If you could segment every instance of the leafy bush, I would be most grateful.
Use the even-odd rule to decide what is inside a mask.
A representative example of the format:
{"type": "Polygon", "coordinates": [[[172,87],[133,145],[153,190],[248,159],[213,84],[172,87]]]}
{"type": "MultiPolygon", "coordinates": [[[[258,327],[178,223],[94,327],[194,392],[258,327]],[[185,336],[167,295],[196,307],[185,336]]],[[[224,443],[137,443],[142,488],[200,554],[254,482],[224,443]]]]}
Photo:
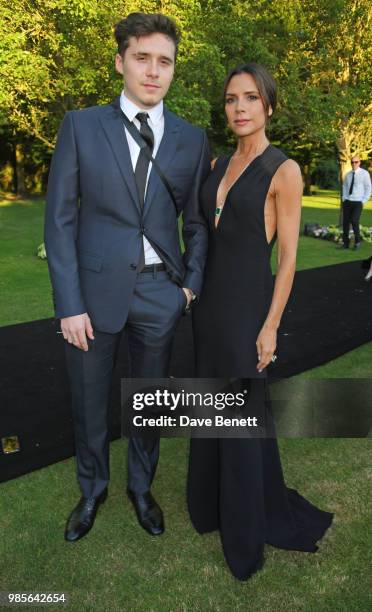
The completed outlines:
{"type": "Polygon", "coordinates": [[[337,189],[339,185],[339,171],[336,159],[330,158],[332,159],[323,160],[319,162],[312,174],[312,182],[318,186],[323,189],[337,189]]]}

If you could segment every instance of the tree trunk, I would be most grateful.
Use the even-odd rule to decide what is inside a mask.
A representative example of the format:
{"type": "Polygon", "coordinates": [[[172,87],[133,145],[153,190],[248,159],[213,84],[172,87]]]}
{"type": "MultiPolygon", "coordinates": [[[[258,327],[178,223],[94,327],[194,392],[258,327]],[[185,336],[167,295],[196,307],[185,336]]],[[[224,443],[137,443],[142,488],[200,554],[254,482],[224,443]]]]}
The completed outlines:
{"type": "Polygon", "coordinates": [[[310,164],[304,164],[303,168],[304,180],[304,195],[308,195],[307,196],[311,195],[311,175],[310,164]]]}
{"type": "Polygon", "coordinates": [[[13,142],[12,145],[11,162],[13,173],[12,179],[13,187],[13,193],[16,194],[18,193],[18,178],[17,169],[16,150],[16,146],[13,142]]]}
{"type": "Polygon", "coordinates": [[[342,129],[340,137],[337,142],[337,146],[342,180],[344,179],[346,174],[351,168],[351,164],[350,162],[352,154],[352,135],[346,127],[342,129]]]}
{"type": "Polygon", "coordinates": [[[340,137],[337,141],[338,158],[339,166],[339,184],[340,198],[339,221],[339,226],[342,227],[342,188],[343,182],[347,173],[351,169],[351,165],[350,161],[352,153],[351,151],[352,143],[352,134],[345,126],[341,131],[340,137]]]}
{"type": "Polygon", "coordinates": [[[27,195],[27,191],[25,186],[24,177],[25,176],[24,169],[24,157],[22,147],[19,143],[15,145],[15,163],[16,179],[14,182],[17,186],[17,192],[16,190],[17,195],[23,196],[27,195]]]}

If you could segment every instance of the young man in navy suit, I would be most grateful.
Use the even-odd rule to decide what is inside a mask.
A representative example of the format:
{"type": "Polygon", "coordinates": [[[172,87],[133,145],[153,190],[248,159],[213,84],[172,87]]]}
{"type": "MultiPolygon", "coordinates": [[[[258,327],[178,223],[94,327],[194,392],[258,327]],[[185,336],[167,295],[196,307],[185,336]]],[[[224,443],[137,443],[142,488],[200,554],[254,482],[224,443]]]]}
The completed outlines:
{"type": "MultiPolygon", "coordinates": [[[[61,322],[72,394],[78,481],[83,495],[68,519],[65,532],[66,541],[75,541],[86,535],[93,525],[99,505],[106,500],[109,474],[108,403],[116,351],[124,328],[128,335],[132,378],[167,377],[173,336],[179,317],[201,290],[207,243],[206,227],[199,206],[199,189],[209,171],[210,155],[205,132],[168,111],[163,101],[173,78],[179,35],[173,22],[164,15],[133,13],[116,25],[115,34],[118,45],[116,68],[123,76],[124,88],[119,98],[112,104],[68,112],[61,125],[49,177],[45,226],[45,241],[53,290],[56,316],[61,322]],[[124,126],[122,110],[138,129],[172,188],[177,207],[159,174],[124,126]],[[184,256],[180,250],[177,216],[183,213],[184,256]]],[[[142,527],[153,536],[164,532],[163,513],[150,491],[159,456],[159,439],[130,438],[128,449],[128,493],[142,527]]]]}

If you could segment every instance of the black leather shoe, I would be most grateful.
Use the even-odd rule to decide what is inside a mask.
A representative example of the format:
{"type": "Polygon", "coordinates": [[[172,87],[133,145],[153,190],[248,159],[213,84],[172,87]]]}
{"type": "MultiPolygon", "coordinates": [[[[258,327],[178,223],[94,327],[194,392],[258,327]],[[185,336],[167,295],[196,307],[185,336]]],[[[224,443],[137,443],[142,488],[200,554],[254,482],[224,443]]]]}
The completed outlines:
{"type": "Polygon", "coordinates": [[[349,249],[349,245],[343,244],[339,245],[338,244],[336,248],[339,249],[349,249]]]}
{"type": "Polygon", "coordinates": [[[91,498],[81,497],[79,502],[70,515],[67,522],[65,532],[65,541],[74,542],[85,536],[93,526],[96,515],[100,504],[104,503],[107,498],[107,488],[97,497],[89,497],[91,498]]]}
{"type": "Polygon", "coordinates": [[[140,495],[134,493],[127,488],[127,495],[132,502],[140,525],[151,535],[161,535],[164,531],[164,523],[163,514],[161,509],[149,491],[140,495]]]}

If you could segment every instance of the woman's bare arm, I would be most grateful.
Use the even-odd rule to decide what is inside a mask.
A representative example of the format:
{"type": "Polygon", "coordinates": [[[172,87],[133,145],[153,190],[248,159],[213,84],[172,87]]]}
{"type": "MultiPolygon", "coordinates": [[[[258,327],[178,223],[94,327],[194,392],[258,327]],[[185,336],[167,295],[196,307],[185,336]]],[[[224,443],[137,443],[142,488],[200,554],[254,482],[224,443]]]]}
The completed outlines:
{"type": "Polygon", "coordinates": [[[268,314],[257,340],[257,345],[259,360],[257,367],[260,371],[269,364],[276,347],[276,333],[279,326],[283,312],[288,300],[292,287],[296,264],[296,260],[301,214],[301,201],[303,186],[301,172],[297,163],[292,160],[287,160],[279,168],[274,177],[272,184],[275,196],[277,227],[278,255],[278,265],[272,301],[268,314]]]}

